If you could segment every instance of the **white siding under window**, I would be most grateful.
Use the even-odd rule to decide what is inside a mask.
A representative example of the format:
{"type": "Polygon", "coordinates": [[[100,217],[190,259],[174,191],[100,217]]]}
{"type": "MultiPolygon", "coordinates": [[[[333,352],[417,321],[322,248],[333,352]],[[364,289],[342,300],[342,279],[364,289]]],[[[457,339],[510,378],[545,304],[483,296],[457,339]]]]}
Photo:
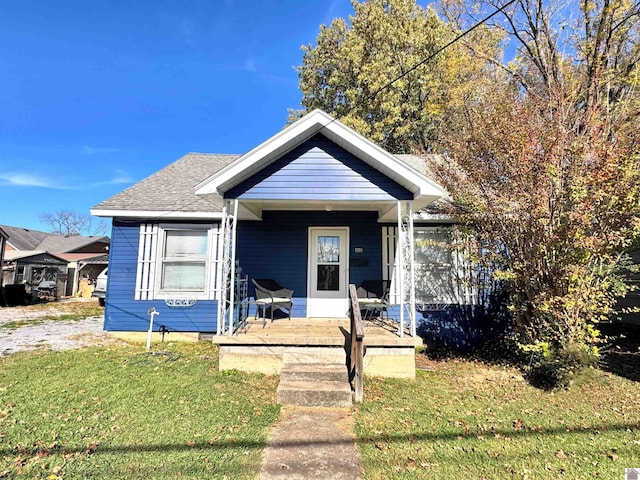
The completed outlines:
{"type": "Polygon", "coordinates": [[[217,273],[220,225],[204,225],[142,224],[140,228],[140,237],[138,255],[138,264],[136,280],[136,300],[145,300],[175,298],[215,299],[217,288],[217,273]]]}

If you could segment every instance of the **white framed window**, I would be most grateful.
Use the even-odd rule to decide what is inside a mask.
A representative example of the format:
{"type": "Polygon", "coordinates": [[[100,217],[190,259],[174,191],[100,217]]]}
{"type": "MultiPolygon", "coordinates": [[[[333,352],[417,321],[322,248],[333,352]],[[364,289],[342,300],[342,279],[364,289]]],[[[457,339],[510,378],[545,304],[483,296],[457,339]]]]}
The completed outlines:
{"type": "MultiPolygon", "coordinates": [[[[414,257],[416,302],[427,304],[469,304],[475,302],[471,288],[468,281],[471,275],[469,263],[464,257],[456,244],[455,230],[451,227],[445,226],[414,225],[414,257]]],[[[397,305],[400,301],[401,295],[399,291],[399,267],[397,261],[398,248],[397,227],[393,226],[383,226],[382,240],[383,244],[383,279],[391,280],[390,295],[390,302],[397,305]]]]}
{"type": "Polygon", "coordinates": [[[414,230],[414,238],[416,290],[416,297],[421,303],[434,304],[457,304],[462,302],[462,294],[461,278],[462,258],[455,246],[454,234],[451,228],[417,226],[414,230]]]}
{"type": "Polygon", "coordinates": [[[220,237],[219,225],[185,224],[141,224],[140,229],[140,238],[138,252],[138,263],[135,299],[140,300],[183,298],[206,300],[215,299],[216,295],[218,254],[220,237]]]}
{"type": "Polygon", "coordinates": [[[201,296],[206,294],[207,286],[207,263],[208,241],[208,229],[200,228],[179,229],[171,228],[160,228],[160,233],[162,242],[161,253],[158,257],[157,294],[172,296],[185,293],[201,296]]]}

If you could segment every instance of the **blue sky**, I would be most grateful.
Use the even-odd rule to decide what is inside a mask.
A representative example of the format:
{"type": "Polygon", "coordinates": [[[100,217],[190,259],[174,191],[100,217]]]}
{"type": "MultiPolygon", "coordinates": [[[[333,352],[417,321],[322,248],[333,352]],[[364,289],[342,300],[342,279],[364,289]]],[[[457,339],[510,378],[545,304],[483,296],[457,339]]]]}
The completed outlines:
{"type": "Polygon", "coordinates": [[[86,213],[94,205],[169,164],[187,152],[244,153],[280,130],[286,122],[287,108],[299,108],[300,95],[295,67],[301,63],[303,44],[314,43],[321,24],[353,13],[348,0],[282,0],[278,1],[192,0],[64,1],[27,0],[0,5],[0,223],[48,231],[38,216],[65,209],[86,213]]]}

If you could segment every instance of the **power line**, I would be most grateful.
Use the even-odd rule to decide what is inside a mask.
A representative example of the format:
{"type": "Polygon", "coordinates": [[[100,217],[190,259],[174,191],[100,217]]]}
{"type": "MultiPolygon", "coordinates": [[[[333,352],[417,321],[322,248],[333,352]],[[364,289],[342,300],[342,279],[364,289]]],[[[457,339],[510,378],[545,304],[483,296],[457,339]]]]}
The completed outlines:
{"type": "Polygon", "coordinates": [[[510,0],[504,5],[493,12],[465,31],[461,33],[456,37],[440,48],[401,74],[391,80],[386,84],[379,88],[369,95],[353,105],[342,114],[335,117],[335,120],[342,118],[353,110],[376,97],[379,93],[388,88],[398,81],[417,69],[429,62],[438,55],[445,50],[482,25],[509,6],[519,0],[510,0]]]}

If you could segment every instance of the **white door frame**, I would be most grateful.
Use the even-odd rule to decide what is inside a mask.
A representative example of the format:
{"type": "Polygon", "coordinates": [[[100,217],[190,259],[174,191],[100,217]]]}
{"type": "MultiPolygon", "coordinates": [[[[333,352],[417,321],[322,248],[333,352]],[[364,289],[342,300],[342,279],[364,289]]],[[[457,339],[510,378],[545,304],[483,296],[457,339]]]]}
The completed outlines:
{"type": "Polygon", "coordinates": [[[349,238],[350,234],[349,227],[315,227],[309,227],[308,234],[307,295],[307,317],[342,318],[346,317],[348,312],[349,248],[349,238]],[[339,261],[335,263],[339,268],[339,290],[317,290],[317,240],[317,236],[334,236],[339,238],[339,261]]]}

